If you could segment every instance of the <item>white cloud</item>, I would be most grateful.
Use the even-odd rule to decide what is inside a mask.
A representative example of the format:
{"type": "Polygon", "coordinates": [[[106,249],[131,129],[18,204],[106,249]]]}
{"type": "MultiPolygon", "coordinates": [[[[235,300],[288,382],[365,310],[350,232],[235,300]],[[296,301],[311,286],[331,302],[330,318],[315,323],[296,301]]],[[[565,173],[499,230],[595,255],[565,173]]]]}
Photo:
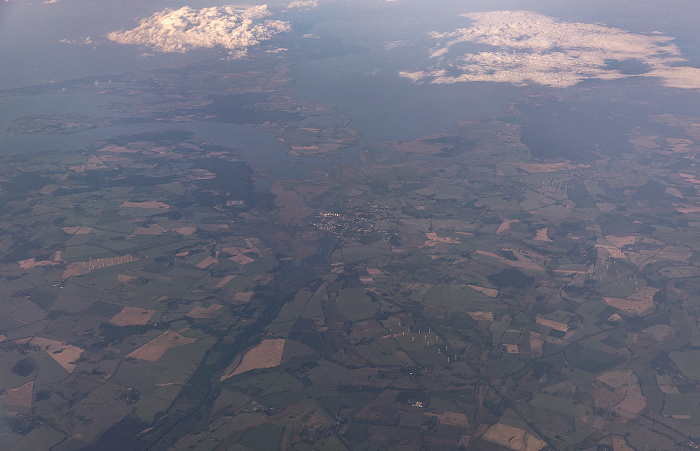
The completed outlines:
{"type": "Polygon", "coordinates": [[[386,42],[384,45],[384,49],[388,51],[393,50],[397,48],[404,47],[409,44],[405,41],[389,41],[391,42],[386,42]]]}
{"type": "Polygon", "coordinates": [[[289,9],[310,9],[318,7],[318,1],[316,0],[295,0],[290,3],[287,7],[289,9]]]}
{"type": "Polygon", "coordinates": [[[666,86],[687,89],[700,89],[700,68],[690,67],[656,67],[646,75],[660,78],[666,86]]]}
{"type": "Polygon", "coordinates": [[[142,20],[136,28],[130,30],[113,32],[108,35],[108,39],[121,44],[144,45],[161,52],[178,52],[183,53],[196,48],[207,48],[220,47],[230,50],[232,58],[245,55],[247,49],[280,33],[290,31],[289,22],[263,19],[270,15],[266,5],[259,6],[241,7],[229,6],[204,8],[200,10],[184,7],[176,10],[166,9],[142,20]]]}
{"type": "Polygon", "coordinates": [[[672,38],[658,34],[644,35],[602,25],[566,22],[532,12],[520,11],[498,11],[464,14],[473,22],[471,26],[444,33],[433,32],[429,35],[438,43],[429,56],[436,60],[436,65],[426,70],[400,72],[400,75],[416,82],[449,83],[472,81],[485,81],[504,82],[520,85],[534,83],[556,87],[572,86],[586,79],[618,79],[628,77],[632,71],[638,75],[659,77],[666,86],[700,89],[700,69],[677,66],[684,61],[672,38]],[[492,51],[458,53],[455,49],[462,43],[477,43],[492,46],[492,51]],[[635,69],[629,72],[621,68],[629,64],[635,69]]]}
{"type": "Polygon", "coordinates": [[[75,45],[84,45],[91,46],[95,47],[99,45],[99,43],[92,40],[93,39],[89,36],[76,40],[64,39],[59,40],[60,43],[75,45]]]}

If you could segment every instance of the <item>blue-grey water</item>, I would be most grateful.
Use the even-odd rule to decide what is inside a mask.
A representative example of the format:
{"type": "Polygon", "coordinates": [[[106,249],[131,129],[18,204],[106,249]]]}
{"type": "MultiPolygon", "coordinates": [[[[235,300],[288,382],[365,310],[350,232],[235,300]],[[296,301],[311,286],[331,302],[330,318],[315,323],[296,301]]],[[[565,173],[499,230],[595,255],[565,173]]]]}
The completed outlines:
{"type": "MultiPolygon", "coordinates": [[[[152,132],[160,132],[173,130],[192,132],[195,139],[234,149],[241,158],[253,165],[258,165],[274,171],[281,177],[288,179],[300,179],[308,176],[308,172],[298,167],[299,158],[288,155],[288,148],[276,140],[274,135],[259,131],[247,125],[200,121],[177,123],[148,123],[102,127],[86,130],[78,133],[62,134],[40,133],[35,134],[15,133],[9,131],[16,117],[35,114],[66,114],[75,113],[93,117],[99,117],[99,108],[106,99],[99,95],[84,94],[18,96],[0,97],[0,155],[15,155],[54,150],[73,150],[78,151],[87,147],[92,141],[109,139],[116,136],[152,132]]],[[[271,180],[260,179],[256,183],[256,189],[267,189],[271,180]]]]}
{"type": "MultiPolygon", "coordinates": [[[[700,16],[700,3],[696,0],[678,0],[671,9],[660,0],[625,0],[614,2],[572,0],[568,2],[553,0],[477,0],[470,2],[459,0],[403,0],[391,2],[371,0],[324,0],[313,11],[293,13],[305,23],[304,33],[326,40],[334,40],[354,50],[341,56],[296,62],[294,66],[296,97],[334,106],[352,120],[351,125],[363,133],[362,146],[371,146],[379,142],[411,139],[443,131],[456,121],[476,119],[498,113],[521,92],[521,88],[501,83],[466,83],[446,86],[414,83],[397,75],[399,70],[417,70],[428,66],[429,31],[449,31],[469,23],[460,13],[493,10],[529,10],[571,21],[598,22],[639,33],[659,32],[674,37],[689,65],[700,66],[700,47],[697,36],[696,18],[700,16]]],[[[109,74],[178,66],[211,58],[216,51],[204,50],[181,54],[144,54],[145,48],[114,44],[106,39],[108,32],[134,27],[140,19],[166,7],[175,8],[186,5],[196,8],[229,3],[224,1],[134,1],[71,0],[47,4],[41,0],[0,1],[0,90],[94,75],[109,74]],[[89,36],[90,44],[82,42],[89,36]]],[[[167,124],[107,127],[70,135],[24,135],[6,132],[15,118],[28,114],[77,113],[97,118],[100,105],[108,99],[94,95],[0,97],[0,155],[56,149],[81,149],[92,140],[123,134],[172,129],[193,131],[197,138],[232,147],[240,147],[253,164],[256,157],[269,166],[272,162],[263,158],[267,151],[275,153],[274,163],[280,171],[297,171],[296,166],[279,143],[273,137],[243,126],[207,123],[167,124]]],[[[276,18],[286,19],[283,5],[269,5],[276,18]]],[[[330,126],[332,118],[308,118],[307,122],[330,126]]]]}

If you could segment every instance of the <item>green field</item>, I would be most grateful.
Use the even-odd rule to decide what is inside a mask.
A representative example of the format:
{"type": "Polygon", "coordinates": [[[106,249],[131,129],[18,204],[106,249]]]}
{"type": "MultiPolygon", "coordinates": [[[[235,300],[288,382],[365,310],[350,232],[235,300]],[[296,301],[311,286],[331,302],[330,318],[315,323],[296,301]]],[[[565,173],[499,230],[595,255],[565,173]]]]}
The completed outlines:
{"type": "Polygon", "coordinates": [[[348,288],[340,291],[337,297],[336,302],[339,309],[348,320],[353,322],[369,318],[374,316],[377,310],[377,306],[367,294],[365,289],[361,288],[348,288]]]}
{"type": "Polygon", "coordinates": [[[284,432],[284,428],[271,423],[264,423],[245,432],[239,441],[239,443],[255,451],[275,451],[279,450],[280,441],[284,432]]]}
{"type": "Polygon", "coordinates": [[[696,380],[700,380],[700,351],[688,350],[676,351],[670,353],[669,356],[673,361],[681,372],[687,377],[696,380]]]}
{"type": "Polygon", "coordinates": [[[558,396],[546,393],[539,393],[531,400],[528,402],[533,406],[539,409],[544,409],[557,412],[568,416],[579,417],[585,416],[586,412],[590,410],[589,406],[574,403],[572,399],[566,397],[558,396]]]}
{"type": "Polygon", "coordinates": [[[678,415],[688,415],[696,422],[700,421],[700,393],[664,394],[664,406],[662,414],[667,416],[678,415]]]}
{"type": "Polygon", "coordinates": [[[494,307],[489,308],[494,302],[491,298],[465,285],[455,285],[437,284],[427,292],[424,298],[424,302],[432,304],[446,307],[453,311],[458,311],[465,312],[479,310],[489,310],[494,307]]]}

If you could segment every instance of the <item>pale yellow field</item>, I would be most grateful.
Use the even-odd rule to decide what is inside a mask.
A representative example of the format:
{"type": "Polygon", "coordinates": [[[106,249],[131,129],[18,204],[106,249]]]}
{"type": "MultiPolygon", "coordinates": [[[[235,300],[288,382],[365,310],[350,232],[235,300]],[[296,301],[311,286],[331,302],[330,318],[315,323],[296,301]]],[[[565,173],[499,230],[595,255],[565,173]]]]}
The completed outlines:
{"type": "Polygon", "coordinates": [[[195,342],[196,338],[191,338],[185,337],[174,331],[169,330],[160,335],[129,354],[127,357],[131,357],[142,360],[153,361],[158,361],[166,351],[171,348],[186,345],[195,342]]]}
{"type": "Polygon", "coordinates": [[[465,414],[447,411],[441,415],[436,415],[440,423],[442,424],[461,427],[468,427],[469,421],[465,414]]]}
{"type": "Polygon", "coordinates": [[[693,213],[700,212],[700,206],[689,206],[687,207],[677,208],[677,211],[683,213],[693,213]]]}
{"type": "Polygon", "coordinates": [[[519,221],[517,220],[504,220],[499,226],[496,232],[496,236],[497,235],[509,229],[511,224],[519,221]]]}
{"type": "Polygon", "coordinates": [[[249,302],[252,297],[254,293],[251,291],[247,292],[240,292],[235,294],[234,297],[234,301],[237,302],[241,302],[245,303],[249,302]]]}
{"type": "Polygon", "coordinates": [[[547,445],[545,442],[533,436],[522,429],[500,423],[497,423],[489,428],[480,438],[517,451],[538,451],[547,445]]]}
{"type": "Polygon", "coordinates": [[[541,356],[543,353],[543,346],[545,342],[541,337],[539,333],[534,332],[530,332],[529,343],[532,355],[535,357],[541,356]]]}
{"type": "Polygon", "coordinates": [[[176,232],[186,236],[194,234],[197,230],[197,228],[195,227],[181,227],[173,230],[176,232]]]}
{"type": "Polygon", "coordinates": [[[529,173],[547,173],[566,170],[570,170],[575,169],[581,167],[589,167],[591,166],[579,165],[573,164],[569,162],[560,162],[558,163],[517,163],[517,166],[521,169],[529,173]]]}
{"type": "Polygon", "coordinates": [[[63,279],[88,273],[93,270],[130,262],[138,260],[137,258],[127,254],[127,255],[119,257],[103,258],[87,261],[89,262],[75,262],[68,265],[62,276],[63,279]]]}
{"type": "Polygon", "coordinates": [[[192,318],[196,318],[199,319],[204,318],[211,317],[214,313],[222,308],[222,304],[213,304],[207,308],[199,307],[195,307],[186,315],[192,318]]]}
{"type": "Polygon", "coordinates": [[[430,232],[426,234],[427,239],[424,245],[431,247],[441,243],[454,244],[462,242],[458,239],[447,237],[438,237],[437,234],[438,233],[430,232]]]}
{"type": "MultiPolygon", "coordinates": [[[[619,248],[612,246],[608,246],[599,244],[595,244],[596,248],[600,251],[607,253],[609,258],[622,259],[627,259],[627,256],[619,248]]],[[[600,257],[605,258],[604,254],[600,257]]]]}
{"type": "Polygon", "coordinates": [[[255,252],[255,250],[246,248],[236,247],[230,247],[223,249],[223,251],[232,255],[229,259],[241,265],[245,265],[254,261],[255,259],[243,254],[249,252],[255,252]]]}
{"type": "Polygon", "coordinates": [[[636,243],[637,237],[635,236],[615,236],[609,235],[604,238],[614,246],[620,248],[626,245],[631,245],[636,243]]]}
{"type": "Polygon", "coordinates": [[[218,259],[214,257],[210,256],[209,256],[204,259],[195,265],[197,268],[204,269],[212,265],[213,264],[218,263],[218,259]]]}
{"type": "Polygon", "coordinates": [[[519,259],[516,261],[512,261],[491,252],[481,250],[477,250],[476,253],[480,255],[488,257],[493,258],[506,265],[527,270],[540,271],[545,270],[540,265],[534,262],[525,256],[521,254],[514,250],[511,252],[519,259]]]}
{"type": "Polygon", "coordinates": [[[548,228],[546,227],[542,229],[538,229],[536,236],[532,239],[534,240],[546,242],[552,242],[552,240],[548,238],[547,231],[548,233],[548,228]]]}
{"type": "Polygon", "coordinates": [[[582,274],[586,274],[589,272],[587,271],[578,270],[566,269],[556,269],[552,272],[559,274],[569,275],[582,274]]]}
{"type": "Polygon", "coordinates": [[[222,376],[221,381],[238,374],[255,369],[278,367],[281,363],[285,343],[286,339],[268,339],[262,341],[259,345],[247,352],[240,363],[230,375],[222,376]]]}
{"type": "Polygon", "coordinates": [[[220,281],[215,285],[215,288],[221,288],[235,278],[235,275],[230,275],[226,276],[220,281]]]}
{"type": "Polygon", "coordinates": [[[155,312],[155,310],[150,310],[136,307],[124,306],[122,311],[110,319],[110,322],[118,326],[135,325],[145,325],[150,319],[155,312]]]}
{"type": "Polygon", "coordinates": [[[519,346],[514,344],[506,344],[504,345],[506,348],[506,352],[510,354],[519,354],[520,352],[519,350],[519,346]]]}
{"type": "Polygon", "coordinates": [[[476,285],[467,285],[471,288],[482,293],[489,297],[493,298],[497,297],[499,293],[498,290],[494,289],[481,287],[476,285]]]}
{"type": "Polygon", "coordinates": [[[103,169],[107,168],[106,164],[99,158],[95,155],[91,155],[87,162],[86,161],[85,168],[86,170],[103,169]]]}
{"type": "Polygon", "coordinates": [[[79,359],[83,351],[81,348],[54,340],[39,337],[35,337],[30,340],[31,344],[39,346],[44,350],[69,373],[73,372],[76,366],[74,362],[79,359]]]}
{"type": "Polygon", "coordinates": [[[50,266],[58,264],[57,262],[48,260],[40,261],[36,261],[34,257],[29,259],[18,261],[18,263],[21,269],[29,269],[42,266],[50,266]]]}
{"type": "Polygon", "coordinates": [[[631,369],[622,370],[605,373],[597,377],[594,383],[594,402],[597,407],[609,408],[613,409],[623,418],[633,418],[646,407],[646,397],[643,396],[637,377],[631,369]]]}
{"type": "Polygon", "coordinates": [[[661,148],[656,142],[656,139],[660,136],[656,135],[643,135],[636,131],[629,140],[635,147],[635,148],[641,152],[646,152],[654,150],[657,151],[661,148]]]}
{"type": "Polygon", "coordinates": [[[617,435],[613,435],[611,438],[613,446],[614,451],[636,451],[635,448],[630,447],[627,443],[625,438],[623,436],[617,435]]]}
{"type": "Polygon", "coordinates": [[[475,312],[469,312],[469,314],[473,319],[478,321],[482,320],[493,321],[494,319],[494,313],[492,312],[481,311],[477,311],[475,312]]]}
{"type": "Polygon", "coordinates": [[[611,306],[624,311],[638,315],[654,306],[653,297],[660,290],[650,287],[643,287],[633,294],[625,298],[604,297],[604,300],[611,306]]]}
{"type": "Polygon", "coordinates": [[[90,233],[93,229],[94,228],[83,226],[77,226],[73,227],[64,227],[62,230],[66,233],[72,235],[81,235],[90,233]]]}
{"type": "Polygon", "coordinates": [[[119,208],[136,208],[159,209],[169,209],[169,205],[163,202],[156,201],[138,202],[125,201],[119,208]]]}
{"type": "Polygon", "coordinates": [[[568,326],[569,325],[543,318],[539,317],[536,317],[536,323],[548,327],[565,332],[569,331],[568,330],[568,326]]]}
{"type": "Polygon", "coordinates": [[[669,394],[676,394],[680,393],[676,386],[676,384],[671,375],[667,374],[663,374],[656,373],[655,378],[656,376],[656,382],[659,389],[662,393],[669,394]]]}
{"type": "Polygon", "coordinates": [[[676,330],[674,326],[661,324],[658,324],[645,329],[640,332],[647,335],[660,342],[664,340],[674,334],[676,330]]]}
{"type": "Polygon", "coordinates": [[[4,406],[13,406],[31,408],[34,381],[30,381],[18,387],[6,390],[4,394],[0,398],[2,401],[4,406]]]}

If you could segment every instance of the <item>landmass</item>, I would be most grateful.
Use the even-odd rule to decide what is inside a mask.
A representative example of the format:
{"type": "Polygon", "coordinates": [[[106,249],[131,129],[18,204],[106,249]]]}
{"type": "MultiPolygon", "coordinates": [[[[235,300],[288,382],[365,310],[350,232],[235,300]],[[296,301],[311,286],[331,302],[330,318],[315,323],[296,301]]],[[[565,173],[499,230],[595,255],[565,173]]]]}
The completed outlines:
{"type": "Polygon", "coordinates": [[[274,135],[306,169],[303,176],[287,177],[280,166],[247,163],[238,147],[214,145],[181,131],[125,135],[94,142],[80,152],[56,151],[3,158],[1,180],[0,289],[5,300],[0,321],[3,419],[0,441],[18,449],[99,449],[109,442],[122,449],[193,449],[205,443],[215,449],[630,449],[697,448],[700,427],[698,349],[700,345],[699,170],[694,158],[700,144],[696,117],[654,116],[628,135],[634,154],[592,148],[585,161],[539,158],[522,142],[516,104],[502,117],[453,124],[447,133],[356,149],[360,134],[333,108],[293,99],[289,66],[272,70],[213,77],[211,71],[169,70],[113,78],[109,87],[78,81],[41,89],[102,90],[125,101],[106,105],[103,118],[25,118],[17,125],[22,132],[69,133],[80,127],[102,127],[116,112],[155,122],[215,121],[244,124],[274,135]],[[319,115],[337,118],[336,126],[310,126],[306,120],[319,115]],[[357,158],[336,160],[342,151],[357,152],[357,158]],[[268,189],[256,187],[254,180],[272,179],[268,189]],[[665,124],[663,135],[652,124],[665,124]]]}

